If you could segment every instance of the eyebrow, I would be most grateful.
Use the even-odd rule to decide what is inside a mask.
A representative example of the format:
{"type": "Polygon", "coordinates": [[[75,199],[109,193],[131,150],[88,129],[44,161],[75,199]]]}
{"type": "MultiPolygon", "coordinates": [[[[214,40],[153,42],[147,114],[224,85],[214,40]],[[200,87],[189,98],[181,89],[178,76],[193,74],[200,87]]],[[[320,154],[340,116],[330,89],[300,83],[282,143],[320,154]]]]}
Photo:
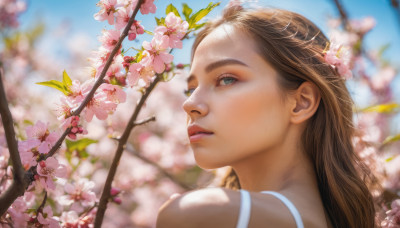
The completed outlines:
{"type": "MultiPolygon", "coordinates": [[[[206,73],[208,73],[217,68],[228,65],[240,65],[248,67],[248,65],[236,59],[228,58],[229,59],[225,59],[214,62],[207,65],[205,69],[206,73]]],[[[194,74],[192,74],[188,77],[187,81],[188,83],[196,78],[194,74]]]]}

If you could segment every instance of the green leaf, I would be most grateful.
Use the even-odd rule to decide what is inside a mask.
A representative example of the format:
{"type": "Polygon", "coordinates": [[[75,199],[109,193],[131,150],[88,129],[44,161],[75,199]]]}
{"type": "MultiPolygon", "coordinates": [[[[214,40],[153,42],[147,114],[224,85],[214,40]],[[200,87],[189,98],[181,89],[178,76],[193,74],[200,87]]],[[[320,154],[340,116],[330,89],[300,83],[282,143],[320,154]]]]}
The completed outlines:
{"type": "Polygon", "coordinates": [[[72,81],[70,77],[68,75],[64,69],[63,74],[63,80],[61,81],[52,80],[44,82],[39,82],[35,84],[42,85],[54,88],[62,92],[67,96],[71,94],[73,92],[70,90],[70,86],[72,86],[72,81]]]}
{"type": "Polygon", "coordinates": [[[165,18],[163,17],[159,18],[155,17],[155,18],[157,25],[158,26],[166,24],[165,23],[165,18]]]}
{"type": "Polygon", "coordinates": [[[191,17],[188,22],[189,24],[189,29],[194,28],[195,28],[197,22],[198,22],[204,17],[210,13],[211,11],[212,10],[220,4],[219,2],[214,4],[211,1],[208,6],[206,8],[202,9],[197,12],[192,16],[191,17]]]}
{"type": "Polygon", "coordinates": [[[194,27],[195,30],[197,30],[203,27],[206,23],[202,23],[200,24],[196,24],[194,27]]]}
{"type": "Polygon", "coordinates": [[[174,7],[172,3],[168,5],[166,9],[166,13],[167,15],[171,12],[173,12],[176,16],[181,17],[178,11],[175,6],[174,7]]]}
{"type": "Polygon", "coordinates": [[[85,150],[81,150],[83,151],[79,151],[78,154],[79,158],[84,158],[84,159],[89,157],[89,153],[85,150]]]}
{"type": "Polygon", "coordinates": [[[183,7],[182,12],[185,17],[185,20],[188,21],[189,21],[190,17],[191,12],[192,14],[192,9],[185,3],[182,4],[183,7]]]}
{"type": "Polygon", "coordinates": [[[383,141],[383,145],[387,145],[387,144],[395,142],[400,140],[400,134],[398,134],[393,136],[389,136],[383,141]]]}
{"type": "Polygon", "coordinates": [[[385,158],[385,162],[389,162],[394,159],[393,155],[392,157],[390,157],[386,159],[385,158]]]}
{"type": "Polygon", "coordinates": [[[70,78],[65,70],[63,72],[63,84],[69,87],[70,86],[72,86],[72,82],[71,78],[70,78]]]}
{"type": "Polygon", "coordinates": [[[26,118],[23,122],[24,124],[33,125],[35,124],[31,121],[27,119],[26,118]]]}
{"type": "Polygon", "coordinates": [[[373,106],[368,107],[360,110],[358,111],[365,112],[370,112],[387,113],[391,113],[396,111],[396,109],[400,108],[400,104],[392,103],[388,104],[381,104],[373,106]]]}
{"type": "Polygon", "coordinates": [[[63,83],[55,80],[49,80],[51,81],[39,82],[35,84],[51,87],[54,88],[62,92],[66,95],[69,95],[69,92],[64,90],[66,89],[65,88],[63,83]]]}
{"type": "Polygon", "coordinates": [[[72,152],[76,150],[79,152],[79,151],[83,151],[85,148],[91,144],[99,142],[97,141],[99,140],[95,140],[87,138],[82,138],[82,139],[75,141],[66,140],[66,144],[67,148],[68,151],[72,152]]]}

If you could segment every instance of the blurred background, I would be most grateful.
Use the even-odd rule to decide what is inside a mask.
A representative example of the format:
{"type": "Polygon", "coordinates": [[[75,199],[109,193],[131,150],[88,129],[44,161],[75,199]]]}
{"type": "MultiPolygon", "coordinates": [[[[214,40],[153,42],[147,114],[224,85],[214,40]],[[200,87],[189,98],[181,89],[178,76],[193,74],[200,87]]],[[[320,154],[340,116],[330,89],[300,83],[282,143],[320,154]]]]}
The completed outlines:
{"type": "MultiPolygon", "coordinates": [[[[400,195],[400,153],[398,141],[400,137],[400,117],[399,113],[400,95],[400,8],[398,0],[343,0],[339,2],[334,0],[260,0],[246,3],[246,7],[267,7],[287,9],[302,14],[319,26],[326,35],[340,34],[343,38],[356,34],[356,43],[352,44],[359,53],[353,79],[346,82],[355,102],[355,119],[360,133],[355,143],[358,152],[379,176],[385,189],[383,208],[390,209],[390,203],[400,195]],[[342,24],[345,18],[352,27],[353,31],[342,24]],[[369,27],[364,31],[358,30],[364,26],[369,27]],[[373,18],[373,23],[365,18],[373,18]]],[[[23,139],[25,135],[24,128],[40,120],[48,122],[53,129],[59,128],[55,109],[59,102],[59,92],[34,83],[49,80],[61,80],[63,70],[67,71],[71,78],[83,81],[92,75],[88,60],[100,45],[98,39],[102,30],[113,28],[105,22],[94,21],[93,15],[99,11],[95,0],[49,0],[25,1],[27,9],[18,16],[19,27],[14,29],[2,29],[1,57],[5,71],[6,90],[19,137],[23,139]]],[[[107,210],[103,227],[154,227],[158,208],[172,194],[208,186],[217,186],[227,169],[203,170],[196,166],[186,138],[186,116],[181,106],[185,98],[183,91],[186,87],[185,78],[189,68],[176,73],[171,81],[158,85],[141,113],[141,119],[155,114],[157,121],[137,128],[132,132],[127,149],[123,156],[113,186],[120,190],[120,201],[116,200],[107,210]]],[[[77,151],[65,146],[60,150],[59,162],[69,165],[70,181],[85,177],[96,184],[91,189],[99,198],[116,146],[114,138],[120,135],[141,93],[131,88],[125,103],[118,106],[117,111],[105,121],[95,119],[86,126],[90,133],[84,137],[96,140],[77,151]]],[[[165,8],[172,2],[180,11],[185,2],[195,11],[207,6],[209,1],[156,0],[157,11],[155,17],[165,17],[165,8]]],[[[183,49],[173,51],[175,64],[189,64],[192,40],[184,40],[183,49]]],[[[152,31],[156,25],[153,14],[136,17],[146,29],[152,31]]],[[[144,34],[134,41],[124,41],[124,46],[139,48],[143,40],[149,40],[152,36],[144,34]]],[[[228,1],[224,1],[202,20],[209,20],[218,17],[228,1]]],[[[64,194],[63,186],[68,181],[60,179],[53,195],[54,199],[64,194]]],[[[71,205],[58,205],[54,202],[56,216],[71,205]]],[[[1,141],[2,130],[0,128],[0,146],[5,143],[1,141]]]]}

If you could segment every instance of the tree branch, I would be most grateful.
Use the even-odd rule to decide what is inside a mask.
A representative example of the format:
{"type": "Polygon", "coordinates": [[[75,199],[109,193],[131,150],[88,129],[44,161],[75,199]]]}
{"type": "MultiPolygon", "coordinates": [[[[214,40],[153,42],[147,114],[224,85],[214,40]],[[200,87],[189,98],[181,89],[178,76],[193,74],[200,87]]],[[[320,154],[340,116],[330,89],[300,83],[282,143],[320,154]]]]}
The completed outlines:
{"type": "Polygon", "coordinates": [[[138,152],[133,149],[131,145],[128,145],[126,149],[126,150],[132,154],[136,157],[149,164],[153,166],[163,175],[168,178],[172,181],[178,185],[182,188],[188,191],[191,190],[193,190],[194,189],[185,183],[179,180],[171,174],[165,170],[165,169],[155,162],[154,162],[142,155],[138,152]]]}
{"type": "Polygon", "coordinates": [[[95,228],[100,228],[103,220],[108,201],[111,196],[110,194],[112,182],[116,173],[119,163],[121,157],[125,147],[131,131],[136,126],[135,122],[140,111],[143,105],[147,99],[149,95],[154,88],[156,84],[160,81],[160,75],[159,74],[149,86],[146,90],[135,109],[123,133],[118,142],[117,150],[116,150],[113,161],[110,168],[103,190],[100,200],[97,213],[96,212],[96,217],[94,225],[95,228]]]}
{"type": "Polygon", "coordinates": [[[9,109],[2,78],[2,70],[0,67],[0,112],[3,125],[5,132],[6,139],[13,168],[13,181],[9,188],[0,196],[0,216],[4,214],[8,208],[14,201],[17,197],[23,195],[25,190],[28,185],[28,180],[25,179],[25,171],[22,165],[15,133],[13,121],[11,113],[9,109]]]}
{"type": "Polygon", "coordinates": [[[343,20],[343,25],[346,30],[348,29],[347,27],[349,23],[348,22],[348,17],[346,12],[344,8],[340,2],[340,0],[333,0],[341,16],[342,22],[343,20]]]}

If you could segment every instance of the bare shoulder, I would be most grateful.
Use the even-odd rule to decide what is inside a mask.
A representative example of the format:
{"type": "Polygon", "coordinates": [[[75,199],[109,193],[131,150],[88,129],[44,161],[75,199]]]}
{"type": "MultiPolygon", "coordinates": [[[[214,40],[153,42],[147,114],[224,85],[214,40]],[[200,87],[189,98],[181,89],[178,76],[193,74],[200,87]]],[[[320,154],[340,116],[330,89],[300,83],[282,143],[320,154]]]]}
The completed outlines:
{"type": "MultiPolygon", "coordinates": [[[[186,193],[175,199],[167,201],[160,209],[157,220],[157,228],[172,227],[179,228],[188,227],[192,228],[201,227],[207,227],[230,228],[235,227],[238,219],[241,201],[239,192],[234,190],[219,188],[207,188],[186,193]]],[[[248,227],[296,227],[295,221],[292,215],[285,205],[281,201],[270,195],[255,192],[251,192],[251,210],[250,219],[248,227]]],[[[303,221],[306,227],[324,227],[322,226],[316,226],[305,216],[303,221]]],[[[300,209],[300,214],[304,215],[300,209]]]]}
{"type": "Polygon", "coordinates": [[[167,201],[160,209],[157,220],[157,228],[172,227],[180,228],[187,227],[222,227],[220,228],[229,227],[235,227],[240,207],[240,193],[236,191],[222,188],[207,188],[205,189],[197,190],[186,193],[172,200],[167,201]]]}

